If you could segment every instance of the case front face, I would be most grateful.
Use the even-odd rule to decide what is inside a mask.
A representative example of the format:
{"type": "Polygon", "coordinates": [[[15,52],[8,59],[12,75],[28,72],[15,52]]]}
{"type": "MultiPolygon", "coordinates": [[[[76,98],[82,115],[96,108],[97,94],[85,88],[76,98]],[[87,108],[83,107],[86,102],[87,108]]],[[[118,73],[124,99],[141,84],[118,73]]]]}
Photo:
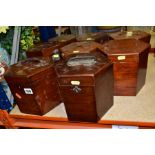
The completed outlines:
{"type": "MultiPolygon", "coordinates": [[[[64,101],[67,114],[70,121],[79,121],[92,122],[96,122],[98,118],[97,117],[96,107],[95,102],[94,91],[94,87],[90,86],[83,86],[71,85],[69,86],[60,86],[61,93],[63,97],[63,101],[64,101]]],[[[76,81],[76,78],[75,79],[76,81]]]]}
{"type": "Polygon", "coordinates": [[[118,63],[114,63],[114,69],[113,67],[114,73],[114,80],[115,80],[114,84],[115,88],[114,93],[115,96],[135,96],[137,92],[137,86],[138,70],[138,62],[132,63],[134,62],[121,62],[123,63],[116,62],[118,63]]]}
{"type": "Polygon", "coordinates": [[[17,103],[21,112],[31,114],[41,115],[42,114],[41,107],[41,103],[39,104],[35,99],[37,95],[36,93],[36,89],[32,86],[32,84],[29,80],[25,79],[18,79],[6,78],[6,79],[8,83],[15,100],[15,103],[17,103]]]}

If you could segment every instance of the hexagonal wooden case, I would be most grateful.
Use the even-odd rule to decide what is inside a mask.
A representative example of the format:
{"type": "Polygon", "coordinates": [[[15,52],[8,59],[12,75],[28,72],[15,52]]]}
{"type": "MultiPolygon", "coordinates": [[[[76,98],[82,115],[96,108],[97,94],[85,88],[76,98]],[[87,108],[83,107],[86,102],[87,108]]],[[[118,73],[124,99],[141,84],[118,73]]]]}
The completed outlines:
{"type": "Polygon", "coordinates": [[[56,64],[55,69],[56,67],[56,71],[58,78],[60,89],[65,106],[69,121],[78,121],[95,122],[99,120],[108,110],[113,104],[113,67],[112,63],[110,63],[105,55],[101,52],[96,50],[97,51],[95,51],[91,53],[79,53],[71,56],[67,59],[56,64]]]}
{"type": "Polygon", "coordinates": [[[59,89],[54,68],[53,69],[53,64],[48,60],[44,58],[29,58],[29,59],[22,61],[18,62],[18,63],[11,66],[5,75],[5,78],[9,86],[17,104],[21,112],[25,113],[38,115],[42,115],[46,113],[55,107],[61,102],[59,89]]]}
{"type": "Polygon", "coordinates": [[[107,43],[105,43],[103,47],[104,52],[108,55],[109,59],[113,62],[114,66],[113,71],[114,69],[114,94],[117,96],[135,96],[143,86],[145,83],[147,65],[148,55],[150,48],[150,44],[134,39],[127,39],[123,40],[112,40],[107,43]]]}

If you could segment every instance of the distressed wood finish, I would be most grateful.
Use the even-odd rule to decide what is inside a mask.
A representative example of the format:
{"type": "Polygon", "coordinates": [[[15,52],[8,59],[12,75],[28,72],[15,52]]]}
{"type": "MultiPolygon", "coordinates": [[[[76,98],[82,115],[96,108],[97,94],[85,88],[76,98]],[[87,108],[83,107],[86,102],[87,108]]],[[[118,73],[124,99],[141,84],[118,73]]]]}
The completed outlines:
{"type": "Polygon", "coordinates": [[[63,53],[62,54],[63,58],[67,58],[69,56],[73,54],[82,53],[89,53],[97,49],[103,50],[102,49],[102,45],[96,42],[92,41],[85,41],[81,42],[75,42],[65,46],[59,50],[63,53]]]}
{"type": "Polygon", "coordinates": [[[102,32],[99,32],[95,33],[89,33],[81,35],[77,37],[77,41],[94,41],[102,44],[112,39],[111,38],[107,33],[102,32]]]}
{"type": "MultiPolygon", "coordinates": [[[[69,121],[76,121],[95,122],[103,116],[113,104],[113,78],[112,63],[109,62],[107,58],[102,52],[98,50],[88,54],[88,53],[75,54],[77,55],[75,56],[94,56],[96,60],[96,62],[94,65],[90,66],[76,65],[78,66],[68,66],[67,63],[69,59],[69,58],[65,61],[60,62],[56,64],[56,70],[58,78],[60,89],[65,106],[69,121]],[[77,81],[81,84],[70,84],[74,81],[77,81]],[[76,87],[80,91],[75,91],[76,87]]],[[[73,57],[73,55],[69,57],[72,58],[76,55],[74,55],[73,57]]]]}
{"type": "Polygon", "coordinates": [[[18,105],[21,111],[22,112],[31,114],[42,115],[46,113],[52,109],[56,106],[61,102],[58,86],[55,71],[52,63],[48,60],[44,58],[29,58],[29,59],[22,61],[21,61],[16,64],[12,65],[8,71],[5,75],[5,78],[12,92],[16,102],[18,105]],[[27,92],[25,92],[24,88],[28,88],[27,92]]]}
{"type": "Polygon", "coordinates": [[[58,36],[51,39],[48,40],[50,41],[43,43],[42,43],[38,45],[36,45],[28,50],[26,53],[28,58],[33,57],[51,57],[53,53],[53,51],[62,47],[66,45],[76,41],[76,40],[75,36],[71,35],[61,35],[63,36],[58,36]]]}
{"type": "Polygon", "coordinates": [[[129,39],[135,39],[143,41],[147,43],[150,43],[151,36],[152,35],[148,33],[143,31],[127,31],[122,31],[124,32],[120,32],[110,33],[109,35],[112,39],[116,40],[129,39]],[[131,33],[129,32],[133,32],[132,33],[131,37],[130,34],[128,35],[128,32],[131,33]]]}
{"type": "Polygon", "coordinates": [[[145,83],[147,64],[148,54],[150,49],[150,45],[147,43],[134,39],[127,39],[123,40],[112,40],[105,44],[103,47],[104,52],[108,55],[109,59],[114,63],[114,69],[113,67],[114,73],[114,95],[119,96],[135,96],[143,86],[145,83]]]}

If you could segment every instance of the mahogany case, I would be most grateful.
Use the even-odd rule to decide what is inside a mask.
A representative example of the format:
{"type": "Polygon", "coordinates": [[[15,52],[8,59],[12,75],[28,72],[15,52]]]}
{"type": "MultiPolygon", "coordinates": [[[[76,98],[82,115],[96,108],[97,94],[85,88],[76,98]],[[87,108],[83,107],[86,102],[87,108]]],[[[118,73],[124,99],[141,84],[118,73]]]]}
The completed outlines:
{"type": "Polygon", "coordinates": [[[55,107],[61,102],[59,90],[55,72],[53,65],[50,61],[44,58],[29,58],[29,59],[22,61],[21,61],[16,64],[12,65],[6,73],[5,78],[10,88],[16,102],[21,112],[25,113],[38,115],[42,115],[46,113],[55,107]]]}
{"type": "Polygon", "coordinates": [[[148,55],[150,48],[150,44],[144,42],[139,40],[133,39],[125,39],[123,40],[112,40],[107,43],[105,43],[103,47],[104,52],[108,55],[109,59],[113,62],[114,66],[113,68],[114,74],[114,95],[119,96],[135,96],[144,85],[145,83],[146,74],[147,66],[148,55]]]}
{"type": "Polygon", "coordinates": [[[93,122],[97,122],[108,110],[113,104],[113,64],[108,61],[107,57],[103,53],[98,50],[91,53],[81,53],[70,55],[71,56],[67,59],[57,63],[55,67],[58,79],[60,89],[61,93],[68,117],[69,121],[78,121],[93,122]]]}

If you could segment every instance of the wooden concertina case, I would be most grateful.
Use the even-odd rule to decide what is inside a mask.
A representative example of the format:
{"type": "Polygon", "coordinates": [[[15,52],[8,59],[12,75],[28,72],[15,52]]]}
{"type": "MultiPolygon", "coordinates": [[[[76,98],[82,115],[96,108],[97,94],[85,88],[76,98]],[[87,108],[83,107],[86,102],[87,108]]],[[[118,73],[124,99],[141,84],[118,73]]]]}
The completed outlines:
{"type": "Polygon", "coordinates": [[[44,58],[29,58],[29,59],[21,61],[18,62],[18,63],[11,66],[5,75],[5,78],[11,90],[17,104],[21,112],[25,113],[38,115],[42,115],[46,113],[58,105],[61,101],[58,85],[56,78],[55,69],[54,71],[53,65],[50,61],[44,58]]]}
{"type": "Polygon", "coordinates": [[[66,60],[57,63],[55,67],[58,78],[60,89],[65,106],[69,121],[78,121],[93,122],[97,122],[108,110],[113,104],[113,72],[112,67],[113,67],[112,63],[109,62],[107,58],[101,51],[97,50],[91,53],[80,53],[72,55],[66,60]]]}
{"type": "Polygon", "coordinates": [[[113,67],[114,73],[114,95],[119,96],[135,96],[144,85],[145,83],[146,74],[147,66],[148,55],[150,48],[150,44],[144,42],[139,40],[133,39],[125,39],[123,40],[112,40],[107,43],[105,43],[103,47],[104,52],[108,55],[109,59],[114,63],[114,69],[113,67]]]}

